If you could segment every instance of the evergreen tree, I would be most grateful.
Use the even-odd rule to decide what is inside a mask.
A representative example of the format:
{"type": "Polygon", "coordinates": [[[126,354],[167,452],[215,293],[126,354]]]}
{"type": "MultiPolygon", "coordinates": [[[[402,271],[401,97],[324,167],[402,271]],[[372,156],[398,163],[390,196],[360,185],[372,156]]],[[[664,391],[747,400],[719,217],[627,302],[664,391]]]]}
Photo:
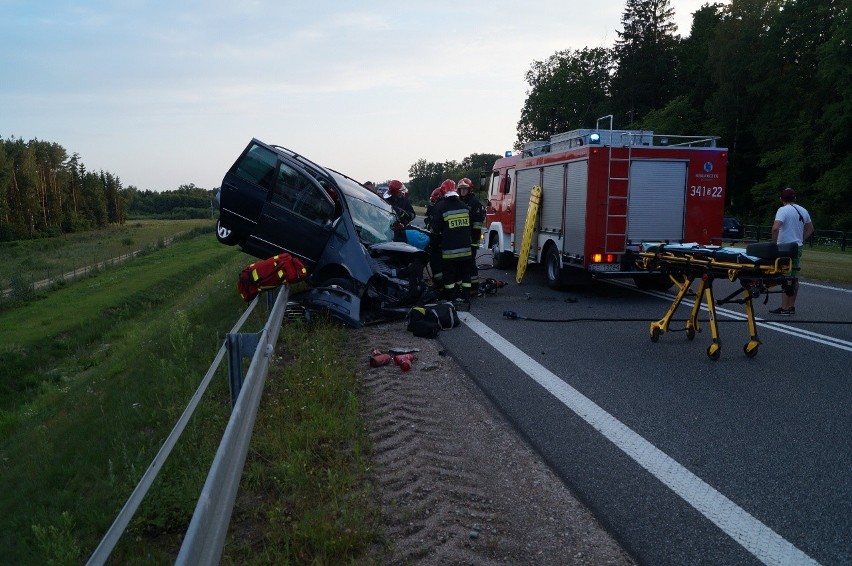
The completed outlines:
{"type": "Polygon", "coordinates": [[[623,30],[617,31],[618,37],[614,50],[616,68],[612,83],[612,92],[617,123],[635,123],[650,110],[662,108],[676,92],[677,68],[677,49],[679,37],[675,35],[676,25],[673,20],[674,11],[669,4],[669,0],[627,0],[621,22],[623,30]]]}
{"type": "Polygon", "coordinates": [[[826,41],[817,47],[817,77],[823,97],[821,101],[822,113],[815,122],[811,145],[817,176],[812,186],[814,198],[811,208],[815,211],[816,226],[852,231],[852,147],[852,46],[852,6],[847,2],[836,1],[829,3],[829,11],[820,15],[829,19],[831,24],[826,41]]]}
{"type": "Polygon", "coordinates": [[[767,205],[761,199],[754,200],[750,190],[764,175],[759,166],[761,151],[755,128],[760,114],[767,104],[771,104],[780,67],[776,52],[777,42],[773,41],[780,4],[779,0],[734,0],[726,10],[711,47],[709,64],[716,89],[707,106],[724,144],[730,149],[727,188],[729,203],[738,215],[767,205]]]}
{"type": "Polygon", "coordinates": [[[714,130],[707,122],[707,105],[715,89],[709,60],[712,47],[716,39],[717,32],[724,15],[724,4],[717,3],[710,5],[705,5],[694,13],[689,36],[681,40],[677,48],[677,54],[679,74],[675,91],[679,97],[686,97],[687,102],[692,108],[700,113],[702,123],[698,128],[702,133],[714,130]]]}
{"type": "Polygon", "coordinates": [[[80,173],[82,165],[80,161],[78,153],[74,153],[65,164],[65,168],[68,176],[68,187],[69,199],[66,203],[63,216],[62,226],[63,232],[72,232],[76,230],[79,220],[79,205],[81,185],[81,175],[80,173]]]}
{"type": "Polygon", "coordinates": [[[11,159],[7,157],[6,147],[6,143],[0,143],[0,241],[11,240],[15,236],[12,227],[12,219],[10,207],[10,195],[9,197],[12,169],[12,164],[11,159]]]}

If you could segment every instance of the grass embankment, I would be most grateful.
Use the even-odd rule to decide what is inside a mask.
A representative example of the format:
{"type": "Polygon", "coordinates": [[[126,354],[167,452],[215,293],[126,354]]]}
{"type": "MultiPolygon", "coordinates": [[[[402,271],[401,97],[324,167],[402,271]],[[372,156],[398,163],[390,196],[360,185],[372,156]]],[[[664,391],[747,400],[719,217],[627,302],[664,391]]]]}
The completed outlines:
{"type": "Polygon", "coordinates": [[[142,220],[130,221],[121,226],[113,225],[100,230],[70,234],[57,237],[34,240],[24,240],[0,243],[0,290],[9,288],[18,289],[45,279],[56,279],[67,273],[86,266],[92,266],[140,250],[148,250],[158,247],[167,239],[200,227],[206,227],[213,234],[214,220],[199,220],[170,221],[158,220],[142,220]]]}
{"type": "MultiPolygon", "coordinates": [[[[220,244],[205,230],[205,236],[183,241],[38,295],[30,301],[7,301],[0,312],[0,461],[4,486],[0,496],[0,554],[5,562],[17,564],[71,564],[85,561],[107,530],[184,409],[228,331],[246,307],[235,292],[236,274],[252,258],[220,244]]],[[[274,364],[260,412],[241,491],[259,497],[235,516],[224,560],[235,563],[274,563],[311,560],[345,563],[365,550],[376,531],[366,499],[366,442],[357,409],[353,363],[337,349],[345,331],[332,324],[319,323],[310,328],[285,326],[280,337],[292,354],[274,364]]],[[[225,367],[213,381],[194,416],[112,556],[110,563],[173,563],[231,410],[225,367]]],[[[268,314],[260,306],[243,331],[258,331],[268,314]]]]}
{"type": "MultiPolygon", "coordinates": [[[[0,518],[0,553],[9,564],[80,563],[86,559],[108,528],[178,418],[227,331],[244,308],[234,291],[233,274],[246,260],[208,237],[184,241],[20,304],[10,305],[0,316],[0,466],[4,480],[0,518]]],[[[216,378],[211,390],[139,512],[115,556],[122,563],[157,561],[184,530],[218,441],[208,430],[223,430],[229,412],[227,378],[216,378]]]]}

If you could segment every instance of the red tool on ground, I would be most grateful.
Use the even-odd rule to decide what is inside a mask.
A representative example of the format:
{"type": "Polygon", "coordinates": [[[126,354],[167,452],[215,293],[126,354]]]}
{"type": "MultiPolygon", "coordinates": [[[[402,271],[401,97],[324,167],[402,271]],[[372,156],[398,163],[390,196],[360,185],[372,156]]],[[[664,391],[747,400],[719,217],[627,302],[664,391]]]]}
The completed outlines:
{"type": "Polygon", "coordinates": [[[393,357],[394,363],[399,366],[403,372],[408,372],[411,368],[412,362],[417,359],[415,355],[411,353],[404,354],[399,354],[393,357]]]}
{"type": "Polygon", "coordinates": [[[378,367],[383,366],[389,364],[391,360],[391,356],[389,354],[383,353],[378,349],[374,349],[370,355],[370,367],[378,367]]]}

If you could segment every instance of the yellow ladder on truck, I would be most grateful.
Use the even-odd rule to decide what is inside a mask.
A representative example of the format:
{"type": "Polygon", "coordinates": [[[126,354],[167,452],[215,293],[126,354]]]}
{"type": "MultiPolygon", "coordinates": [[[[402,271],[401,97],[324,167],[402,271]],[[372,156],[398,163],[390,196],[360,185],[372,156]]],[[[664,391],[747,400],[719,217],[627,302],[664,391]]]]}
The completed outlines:
{"type": "Polygon", "coordinates": [[[516,274],[516,283],[520,284],[524,276],[528,262],[529,255],[539,207],[541,201],[542,189],[539,185],[532,186],[529,205],[527,213],[519,255],[516,274]]]}

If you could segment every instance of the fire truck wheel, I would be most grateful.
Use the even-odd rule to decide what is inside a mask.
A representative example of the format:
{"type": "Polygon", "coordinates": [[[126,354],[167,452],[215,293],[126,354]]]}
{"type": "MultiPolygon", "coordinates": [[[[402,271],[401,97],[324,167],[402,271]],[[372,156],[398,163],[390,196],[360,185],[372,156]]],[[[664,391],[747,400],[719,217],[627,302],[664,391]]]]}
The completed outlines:
{"type": "Polygon", "coordinates": [[[545,269],[547,277],[548,286],[552,289],[557,290],[563,288],[563,281],[561,263],[559,255],[559,252],[555,246],[551,245],[548,249],[545,256],[545,269]]]}
{"type": "Polygon", "coordinates": [[[493,268],[498,269],[508,269],[510,266],[509,254],[500,251],[499,245],[495,243],[490,246],[492,257],[492,264],[493,268]]]}

